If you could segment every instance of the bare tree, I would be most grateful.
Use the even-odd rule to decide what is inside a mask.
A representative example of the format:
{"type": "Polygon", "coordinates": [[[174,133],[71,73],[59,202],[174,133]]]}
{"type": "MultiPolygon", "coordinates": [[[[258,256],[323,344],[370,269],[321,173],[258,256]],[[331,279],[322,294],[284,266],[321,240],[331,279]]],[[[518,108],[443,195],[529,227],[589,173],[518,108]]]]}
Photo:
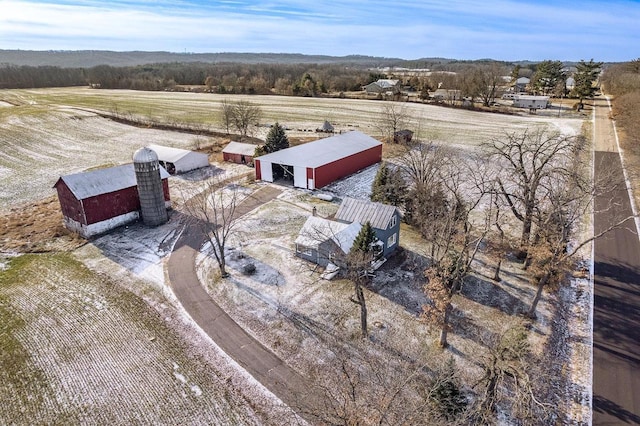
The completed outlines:
{"type": "Polygon", "coordinates": [[[309,391],[323,396],[314,398],[322,402],[322,406],[303,404],[304,415],[318,424],[354,426],[379,425],[391,426],[446,425],[466,424],[466,402],[461,394],[456,369],[438,364],[432,371],[424,364],[404,358],[392,357],[378,358],[370,349],[370,344],[365,348],[361,341],[353,345],[335,344],[329,354],[327,362],[310,368],[308,375],[314,385],[309,391]]]}
{"type": "Polygon", "coordinates": [[[221,277],[229,276],[226,270],[226,246],[229,238],[234,230],[237,221],[236,212],[239,201],[237,184],[228,182],[214,177],[206,183],[202,191],[188,198],[185,204],[185,209],[192,219],[197,222],[203,235],[207,238],[210,248],[218,265],[221,277]]]}
{"type": "Polygon", "coordinates": [[[394,142],[394,137],[397,131],[401,130],[407,127],[409,123],[409,115],[404,104],[396,102],[385,102],[380,112],[380,117],[377,126],[384,140],[388,142],[394,142]]]}
{"type": "Polygon", "coordinates": [[[225,98],[221,103],[221,118],[227,134],[230,134],[230,129],[233,124],[233,112],[234,106],[232,102],[225,98]]]}
{"type": "Polygon", "coordinates": [[[536,376],[540,374],[540,367],[535,363],[536,359],[531,353],[527,337],[527,332],[523,324],[515,322],[504,325],[502,332],[479,336],[483,345],[488,350],[488,354],[479,357],[479,362],[483,370],[483,374],[473,387],[478,394],[472,411],[473,424],[496,424],[497,407],[501,406],[507,409],[508,416],[518,420],[518,424],[548,424],[552,406],[540,398],[537,383],[541,378],[536,376]]]}
{"type": "Polygon", "coordinates": [[[521,249],[526,252],[530,243],[534,215],[542,197],[540,189],[545,185],[552,185],[555,181],[568,173],[567,164],[572,164],[575,158],[581,151],[584,145],[584,138],[560,135],[539,128],[521,133],[507,133],[504,137],[494,139],[484,146],[489,156],[496,160],[501,172],[497,179],[498,189],[516,219],[523,223],[520,238],[521,249]]]}
{"type": "Polygon", "coordinates": [[[261,117],[262,113],[260,107],[250,102],[242,100],[236,101],[223,100],[221,106],[221,116],[222,120],[228,134],[231,127],[237,130],[241,137],[244,138],[252,133],[253,126],[257,125],[261,117]]]}
{"type": "Polygon", "coordinates": [[[482,199],[489,191],[486,168],[479,158],[469,159],[465,167],[462,157],[451,155],[441,169],[441,180],[446,202],[446,208],[439,215],[417,218],[421,225],[422,233],[430,238],[431,250],[431,265],[425,272],[426,279],[425,293],[432,303],[423,307],[423,318],[440,328],[441,332],[439,342],[440,347],[446,347],[449,328],[449,316],[452,310],[451,299],[460,289],[464,280],[468,275],[481,243],[491,227],[490,217],[494,214],[489,210],[486,214],[486,220],[478,226],[471,218],[471,213],[479,206],[482,199]]]}

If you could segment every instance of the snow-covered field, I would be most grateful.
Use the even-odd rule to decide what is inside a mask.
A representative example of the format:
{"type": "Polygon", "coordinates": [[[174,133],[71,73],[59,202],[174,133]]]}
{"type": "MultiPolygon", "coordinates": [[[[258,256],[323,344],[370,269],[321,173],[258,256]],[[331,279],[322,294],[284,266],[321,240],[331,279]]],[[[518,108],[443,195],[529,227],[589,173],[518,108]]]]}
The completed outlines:
{"type": "MultiPolygon", "coordinates": [[[[277,402],[211,343],[181,310],[166,283],[164,264],[181,229],[173,214],[169,223],[153,230],[137,225],[126,226],[91,242],[73,253],[88,269],[65,257],[34,257],[24,279],[0,288],[3,339],[10,332],[12,345],[26,354],[27,381],[14,376],[0,384],[0,396],[11,403],[0,409],[0,423],[13,423],[16,413],[43,413],[43,423],[113,423],[116,413],[125,413],[125,423],[186,423],[235,424],[272,423],[277,402]],[[40,397],[4,398],[14,394],[40,397]],[[8,326],[4,318],[20,320],[8,326]]],[[[311,265],[293,255],[293,241],[313,206],[322,217],[336,212],[337,204],[314,199],[308,191],[290,190],[240,219],[229,256],[230,279],[218,279],[211,259],[203,255],[199,261],[199,273],[213,297],[247,330],[300,372],[325,358],[331,340],[353,341],[359,333],[358,307],[348,300],[354,289],[347,281],[323,281],[311,265]],[[245,275],[242,268],[248,261],[256,265],[256,274],[245,275]]],[[[0,108],[0,210],[52,194],[51,186],[59,176],[101,165],[128,162],[136,149],[149,143],[192,149],[196,135],[136,128],[113,122],[67,106],[125,111],[153,118],[195,122],[219,129],[215,114],[224,96],[207,94],[113,91],[72,88],[4,92],[5,99],[19,106],[0,108]]],[[[505,281],[496,286],[482,276],[490,273],[490,265],[479,265],[475,284],[454,299],[456,332],[450,334],[450,351],[434,351],[435,332],[416,317],[424,301],[422,269],[426,249],[418,237],[405,227],[399,243],[405,248],[405,256],[381,269],[367,295],[373,356],[420,359],[428,364],[453,355],[465,379],[472,383],[482,371],[473,361],[486,352],[479,335],[520,321],[513,313],[531,300],[534,292],[517,266],[505,264],[505,281]]],[[[497,135],[544,123],[569,134],[579,133],[582,119],[488,114],[424,105],[408,105],[421,137],[449,144],[477,145],[497,135]]],[[[356,129],[373,134],[382,104],[377,101],[235,96],[256,103],[264,110],[264,122],[278,121],[293,130],[288,134],[306,136],[328,118],[338,130],[356,129]]],[[[588,289],[583,286],[543,298],[531,340],[537,355],[542,356],[551,336],[566,336],[570,327],[588,318],[588,289]],[[559,300],[576,302],[565,322],[557,321],[554,305],[559,300]]],[[[172,197],[177,204],[210,176],[246,174],[245,166],[214,164],[201,172],[171,179],[172,197]]],[[[337,197],[367,198],[378,166],[373,166],[324,189],[337,197]]],[[[570,357],[589,358],[585,343],[561,353],[563,371],[581,392],[588,384],[588,363],[571,361],[570,357]]],[[[575,423],[588,419],[589,411],[577,403],[575,423]]],[[[583,339],[588,331],[581,327],[574,332],[583,339]]]]}

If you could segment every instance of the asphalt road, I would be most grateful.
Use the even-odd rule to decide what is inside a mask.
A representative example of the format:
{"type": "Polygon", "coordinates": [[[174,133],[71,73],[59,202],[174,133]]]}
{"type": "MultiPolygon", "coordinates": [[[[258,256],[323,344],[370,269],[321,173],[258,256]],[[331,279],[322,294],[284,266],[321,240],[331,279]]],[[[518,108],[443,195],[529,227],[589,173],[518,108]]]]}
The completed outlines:
{"type": "MultiPolygon", "coordinates": [[[[252,337],[229,316],[207,293],[199,281],[195,267],[196,256],[206,240],[198,225],[194,223],[187,226],[177,242],[168,262],[168,272],[170,283],[179,301],[190,316],[211,338],[219,347],[263,385],[286,404],[296,410],[304,404],[303,398],[309,396],[309,388],[304,378],[294,370],[288,366],[272,352],[252,337]]],[[[263,187],[236,208],[236,216],[241,216],[277,196],[282,191],[272,187],[263,187]]]]}
{"type": "MultiPolygon", "coordinates": [[[[593,425],[640,424],[640,242],[634,221],[630,219],[621,226],[596,241],[594,249],[594,319],[593,342],[593,425]]],[[[632,213],[628,192],[625,186],[620,157],[617,150],[613,125],[609,117],[609,108],[605,99],[599,97],[595,104],[596,108],[594,128],[595,154],[595,177],[618,183],[615,190],[597,197],[595,205],[594,232],[598,233],[632,213]]]]}

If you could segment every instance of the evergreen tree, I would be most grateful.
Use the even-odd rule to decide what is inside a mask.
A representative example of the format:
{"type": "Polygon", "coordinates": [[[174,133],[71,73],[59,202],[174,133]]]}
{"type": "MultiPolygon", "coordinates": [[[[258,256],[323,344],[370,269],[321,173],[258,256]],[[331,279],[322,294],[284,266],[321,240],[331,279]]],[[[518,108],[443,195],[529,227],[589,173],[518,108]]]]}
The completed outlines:
{"type": "Polygon", "coordinates": [[[372,189],[371,200],[377,202],[385,202],[385,192],[389,177],[389,171],[386,163],[382,163],[377,172],[372,185],[372,189]]]}
{"type": "Polygon", "coordinates": [[[545,60],[538,64],[533,78],[532,85],[534,87],[535,91],[544,95],[555,94],[559,91],[564,91],[565,89],[566,76],[563,70],[563,65],[561,61],[557,61],[545,60]]]}
{"type": "Polygon", "coordinates": [[[571,92],[572,96],[579,98],[580,101],[579,106],[581,110],[583,101],[586,98],[593,96],[597,89],[594,85],[594,83],[597,79],[601,68],[603,64],[602,62],[594,62],[592,58],[588,63],[582,60],[577,65],[577,71],[574,76],[575,84],[571,92]]]}
{"type": "Polygon", "coordinates": [[[380,167],[373,182],[371,198],[372,201],[379,202],[399,207],[404,204],[406,198],[407,186],[401,171],[397,168],[391,169],[384,162],[380,167]]]}
{"type": "Polygon", "coordinates": [[[363,226],[358,234],[355,239],[352,247],[350,253],[359,253],[367,254],[371,253],[373,249],[372,244],[376,242],[377,238],[371,224],[367,221],[363,226]]]}
{"type": "Polygon", "coordinates": [[[277,121],[269,131],[267,135],[266,141],[264,145],[264,149],[266,153],[270,153],[278,151],[289,147],[289,141],[284,129],[277,121]]]}
{"type": "Polygon", "coordinates": [[[460,387],[455,370],[455,362],[453,358],[450,358],[446,365],[440,373],[438,379],[434,385],[432,400],[436,407],[448,421],[453,421],[466,407],[467,403],[466,399],[462,393],[460,387]]]}

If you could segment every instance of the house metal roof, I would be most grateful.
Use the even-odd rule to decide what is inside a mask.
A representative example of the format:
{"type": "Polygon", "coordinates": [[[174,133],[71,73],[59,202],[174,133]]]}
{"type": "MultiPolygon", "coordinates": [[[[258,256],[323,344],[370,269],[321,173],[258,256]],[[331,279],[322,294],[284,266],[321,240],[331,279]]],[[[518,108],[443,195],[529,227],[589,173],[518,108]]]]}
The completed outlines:
{"type": "Polygon", "coordinates": [[[292,166],[297,166],[315,168],[341,159],[358,153],[377,146],[381,146],[382,143],[371,137],[359,131],[353,131],[346,133],[326,138],[282,150],[256,158],[261,161],[292,166]]]}
{"type": "Polygon", "coordinates": [[[367,221],[375,228],[385,230],[387,229],[392,218],[396,211],[396,207],[380,203],[354,199],[350,198],[345,198],[339,208],[335,215],[335,219],[347,222],[357,222],[364,225],[367,221]]]}
{"type": "Polygon", "coordinates": [[[147,147],[151,149],[157,154],[160,161],[167,162],[175,163],[186,156],[194,154],[197,155],[202,155],[206,156],[206,154],[199,153],[192,151],[176,148],[151,144],[147,147]]]}
{"type": "Polygon", "coordinates": [[[356,238],[362,227],[360,223],[354,223],[348,224],[330,220],[315,216],[309,216],[301,229],[295,243],[302,246],[317,249],[320,244],[328,240],[333,240],[342,250],[345,254],[349,252],[356,238]]]}
{"type": "Polygon", "coordinates": [[[232,141],[222,150],[223,153],[238,154],[249,156],[253,157],[257,145],[232,141]]]}
{"type": "Polygon", "coordinates": [[[399,80],[391,79],[380,79],[375,82],[375,83],[382,88],[392,88],[396,86],[399,82],[399,80]]]}
{"type": "MultiPolygon", "coordinates": [[[[126,164],[124,165],[63,176],[59,178],[58,182],[53,187],[57,186],[60,181],[63,181],[78,200],[86,199],[94,196],[113,192],[128,188],[137,186],[134,164],[126,164]]],[[[164,168],[160,167],[160,173],[162,180],[170,176],[164,168]]]]}

